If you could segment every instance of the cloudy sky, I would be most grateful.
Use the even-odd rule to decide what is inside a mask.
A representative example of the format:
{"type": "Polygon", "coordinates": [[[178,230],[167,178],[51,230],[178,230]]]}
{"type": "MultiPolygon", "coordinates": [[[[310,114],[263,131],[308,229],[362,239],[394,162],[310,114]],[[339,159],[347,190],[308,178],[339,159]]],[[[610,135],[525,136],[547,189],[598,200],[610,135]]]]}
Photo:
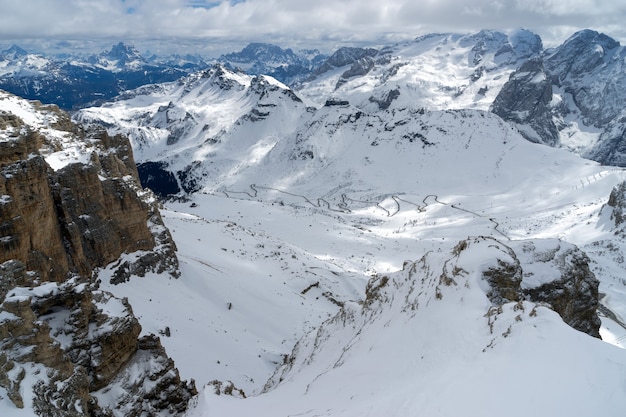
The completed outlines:
{"type": "Polygon", "coordinates": [[[422,34],[434,32],[451,32],[468,33],[485,28],[503,30],[525,27],[541,35],[547,46],[557,45],[577,30],[587,28],[602,31],[624,43],[626,39],[626,0],[123,0],[0,0],[2,4],[0,19],[0,45],[14,43],[41,50],[63,47],[96,48],[119,41],[134,43],[141,51],[150,48],[152,52],[197,52],[215,56],[252,41],[263,41],[294,48],[313,46],[328,51],[340,45],[367,43],[378,44],[410,39],[422,34]]]}

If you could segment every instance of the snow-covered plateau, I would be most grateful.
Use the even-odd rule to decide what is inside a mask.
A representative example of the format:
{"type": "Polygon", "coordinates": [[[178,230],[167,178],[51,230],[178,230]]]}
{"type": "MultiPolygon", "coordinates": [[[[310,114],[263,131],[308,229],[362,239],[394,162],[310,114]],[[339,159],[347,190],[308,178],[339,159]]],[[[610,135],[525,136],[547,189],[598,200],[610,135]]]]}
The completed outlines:
{"type": "MultiPolygon", "coordinates": [[[[129,137],[142,181],[164,197],[160,212],[177,246],[180,277],[152,272],[114,285],[110,281],[123,258],[98,271],[99,289],[127,299],[145,334],[157,334],[184,379],[193,379],[200,392],[186,417],[239,416],[581,416],[623,416],[626,409],[626,244],[622,212],[626,206],[626,170],[581,158],[569,150],[528,141],[515,125],[488,111],[496,96],[520,63],[541,53],[541,41],[525,30],[510,36],[484,31],[472,36],[434,35],[378,52],[347,50],[295,90],[267,76],[250,76],[218,65],[170,83],[149,85],[125,93],[113,102],[79,111],[73,116],[76,123],[104,125],[111,136],[120,133],[129,137]],[[349,62],[342,59],[351,54],[360,56],[349,62]]],[[[13,410],[3,401],[0,411],[13,410]]]]}

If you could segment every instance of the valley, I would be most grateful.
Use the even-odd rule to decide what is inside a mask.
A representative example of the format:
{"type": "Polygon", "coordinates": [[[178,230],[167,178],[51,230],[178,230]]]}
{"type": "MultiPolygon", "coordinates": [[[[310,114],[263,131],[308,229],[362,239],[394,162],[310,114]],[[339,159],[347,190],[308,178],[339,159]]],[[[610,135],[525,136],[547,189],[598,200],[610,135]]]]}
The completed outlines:
{"type": "MultiPolygon", "coordinates": [[[[81,194],[83,186],[58,185],[58,175],[87,172],[103,192],[102,201],[120,202],[114,221],[86,209],[59,221],[60,251],[111,241],[99,231],[122,222],[127,204],[136,200],[141,239],[119,237],[120,242],[142,240],[140,249],[119,250],[81,275],[80,291],[68,285],[67,293],[104,294],[126,308],[92,307],[97,314],[126,315],[134,325],[128,354],[141,356],[140,339],[172,366],[164,375],[176,375],[167,392],[195,398],[172,411],[168,401],[124,395],[127,385],[141,393],[161,370],[150,358],[136,372],[134,359],[119,364],[119,376],[85,394],[108,417],[125,415],[127,411],[194,417],[229,416],[330,416],[587,415],[621,416],[626,405],[626,225],[626,171],[616,163],[586,159],[601,154],[620,162],[623,119],[619,110],[626,99],[618,88],[624,48],[604,35],[581,30],[557,48],[544,49],[540,37],[524,29],[503,33],[485,30],[470,35],[434,34],[379,49],[342,47],[327,58],[314,50],[286,54],[285,67],[278,66],[281,50],[257,43],[229,56],[229,63],[216,63],[171,81],[140,86],[99,105],[82,107],[69,116],[59,110],[3,93],[0,146],[10,164],[0,165],[6,190],[0,195],[0,209],[12,210],[19,200],[12,184],[19,160],[40,159],[51,195],[81,194]],[[256,68],[284,73],[293,86],[251,71],[256,68]],[[584,56],[590,69],[568,67],[572,56],[584,56]],[[33,136],[47,146],[20,149],[33,136]],[[100,184],[120,183],[129,191],[109,190],[100,184]],[[606,121],[589,116],[606,107],[606,121]],[[256,51],[269,62],[252,62],[256,51]],[[251,70],[250,74],[234,67],[237,62],[251,70]],[[606,78],[612,81],[605,91],[600,86],[606,78]],[[72,235],[76,223],[85,229],[72,235]]],[[[34,290],[11,276],[0,324],[18,323],[13,303],[31,303],[52,329],[40,323],[50,345],[74,348],[63,329],[76,324],[64,303],[39,312],[37,295],[53,285],[26,273],[34,290]]],[[[28,370],[25,384],[35,384],[44,364],[26,361],[20,349],[10,351],[16,367],[0,365],[0,412],[17,410],[15,401],[4,401],[21,383],[19,368],[28,370]]],[[[5,225],[0,242],[7,247],[21,237],[5,225]]],[[[18,415],[32,416],[37,397],[30,394],[18,415]]],[[[85,266],[68,254],[68,276],[85,266]]],[[[93,380],[98,378],[96,367],[86,363],[87,351],[80,357],[93,380]]],[[[52,209],[72,205],[57,197],[52,209]]],[[[7,332],[2,346],[16,345],[7,332]]],[[[86,202],[95,194],[90,187],[83,195],[86,202]]],[[[86,350],[78,336],[71,342],[86,350]]]]}

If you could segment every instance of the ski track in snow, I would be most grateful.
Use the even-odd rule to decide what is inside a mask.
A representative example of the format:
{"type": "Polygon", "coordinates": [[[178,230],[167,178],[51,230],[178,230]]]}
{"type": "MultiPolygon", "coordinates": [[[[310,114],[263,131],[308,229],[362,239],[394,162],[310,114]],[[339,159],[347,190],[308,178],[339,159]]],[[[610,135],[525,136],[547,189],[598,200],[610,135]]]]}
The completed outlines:
{"type": "MultiPolygon", "coordinates": [[[[318,415],[351,416],[412,415],[418,408],[426,415],[476,415],[494,402],[491,414],[532,415],[531,402],[508,394],[517,392],[534,398],[548,414],[586,416],[587,409],[561,396],[571,391],[577,399],[584,393],[593,393],[594,413],[626,409],[626,390],[611,397],[626,381],[619,379],[625,352],[609,345],[624,346],[626,307],[625,241],[613,235],[607,213],[602,208],[614,186],[626,178],[624,171],[583,161],[562,150],[531,144],[497,117],[481,111],[422,111],[411,106],[439,109],[454,107],[486,109],[492,99],[477,99],[470,85],[458,99],[452,98],[470,74],[466,62],[471,46],[452,36],[440,47],[454,57],[456,66],[438,78],[438,70],[418,60],[398,63],[398,81],[406,82],[416,70],[422,76],[406,89],[388,112],[381,111],[368,97],[384,93],[385,86],[357,86],[359,79],[349,80],[341,89],[351,89],[350,105],[326,106],[310,111],[282,91],[253,80],[216,71],[210,80],[196,79],[216,100],[204,107],[188,102],[195,93],[169,100],[201,121],[213,112],[221,116],[202,127],[180,119],[174,126],[192,133],[180,139],[179,148],[164,147],[165,136],[143,141],[138,160],[163,159],[172,171],[188,169],[201,181],[201,191],[190,196],[190,201],[165,203],[164,218],[179,247],[182,275],[178,282],[150,276],[154,289],[133,282],[109,289],[129,298],[147,332],[158,332],[168,323],[176,337],[162,339],[185,378],[193,377],[204,390],[189,417],[219,415],[318,415]],[[384,323],[353,321],[365,301],[368,280],[399,272],[405,263],[448,252],[469,236],[490,236],[504,243],[524,239],[558,238],[576,244],[588,254],[602,294],[603,344],[571,330],[547,308],[536,316],[518,313],[509,305],[491,316],[484,308],[484,296],[470,280],[442,296],[456,295],[453,305],[432,303],[409,320],[383,309],[372,314],[389,315],[384,323]],[[277,368],[289,363],[294,345],[307,337],[315,339],[310,356],[298,371],[287,375],[290,381],[262,394],[264,384],[277,368]],[[210,380],[231,381],[246,392],[248,400],[215,395],[210,380]],[[615,386],[598,388],[593,369],[602,370],[615,386]],[[503,328],[481,339],[487,323],[503,328]],[[570,370],[588,361],[599,361],[573,375],[570,370]],[[568,408],[566,413],[549,402],[555,396],[568,408]],[[553,397],[533,388],[554,387],[553,397]],[[317,349],[330,351],[330,356],[314,355],[317,349]],[[470,356],[471,346],[480,347],[478,356],[470,356]],[[414,375],[430,375],[426,382],[414,375]],[[322,323],[334,329],[328,335],[322,323]]],[[[346,68],[331,71],[302,92],[306,98],[322,103],[346,68]]],[[[513,69],[494,65],[480,80],[493,96],[513,69]]],[[[147,125],[167,115],[159,97],[152,97],[147,125]]],[[[424,295],[437,284],[423,282],[410,291],[424,295]]],[[[103,115],[112,120],[124,113],[113,104],[103,115]]]]}
{"type": "MultiPolygon", "coordinates": [[[[612,184],[626,177],[620,169],[587,176],[581,185],[571,183],[569,189],[548,192],[550,185],[512,194],[513,198],[496,200],[465,196],[432,193],[419,196],[380,193],[380,199],[364,199],[341,192],[333,206],[330,199],[253,184],[242,191],[228,189],[219,194],[196,194],[191,203],[169,203],[163,217],[178,243],[181,262],[188,265],[176,285],[190,285],[196,301],[186,300],[189,318],[177,318],[173,312],[166,317],[145,306],[164,296],[154,292],[149,302],[144,294],[127,294],[137,312],[145,311],[142,318],[145,330],[156,332],[168,323],[173,330],[178,322],[190,321],[191,326],[174,330],[176,337],[161,339],[179,366],[184,378],[194,377],[201,386],[214,378],[233,382],[250,396],[258,394],[263,383],[299,338],[336,312],[338,307],[321,294],[330,291],[340,301],[361,300],[365,283],[372,275],[395,271],[401,267],[403,259],[417,259],[425,252],[441,250],[470,235],[490,235],[504,241],[544,236],[550,228],[559,228],[548,233],[584,246],[599,238],[597,226],[577,220],[598,212],[608,195],[612,184]],[[201,346],[211,346],[210,352],[217,362],[200,365],[184,344],[191,340],[201,346]],[[290,301],[274,314],[255,300],[259,296],[275,303],[282,296],[301,300],[306,304],[296,308],[290,301]],[[309,258],[303,278],[288,284],[286,293],[275,284],[283,281],[289,272],[301,275],[303,256],[309,258]],[[228,303],[236,313],[242,305],[251,304],[253,310],[264,310],[262,316],[236,316],[226,308],[228,303]],[[351,296],[346,297],[337,284],[347,279],[356,279],[351,296]],[[198,315],[206,317],[217,316],[222,323],[213,322],[207,329],[195,320],[198,315]],[[255,327],[256,342],[243,346],[241,337],[255,327]],[[197,288],[196,281],[206,274],[214,277],[210,286],[197,288]],[[248,295],[236,295],[252,282],[264,282],[263,288],[255,284],[248,295]],[[293,248],[296,260],[282,254],[285,247],[293,248]],[[214,232],[227,229],[231,237],[219,236],[214,232]],[[283,330],[276,331],[277,320],[284,321],[283,330]],[[572,192],[578,196],[575,202],[567,198],[572,192]],[[524,235],[520,234],[516,224],[523,225],[524,235]],[[250,252],[251,247],[256,248],[257,256],[250,252]],[[215,294],[225,294],[216,300],[215,294]],[[285,321],[285,311],[291,318],[285,321]],[[216,326],[216,332],[206,332],[216,326]]],[[[611,295],[603,300],[605,330],[612,333],[605,339],[619,346],[626,336],[626,329],[620,328],[625,298],[604,273],[595,272],[601,280],[601,291],[611,295]]],[[[123,289],[118,286],[110,289],[114,292],[123,289]]],[[[596,263],[604,262],[591,254],[596,263]]]]}

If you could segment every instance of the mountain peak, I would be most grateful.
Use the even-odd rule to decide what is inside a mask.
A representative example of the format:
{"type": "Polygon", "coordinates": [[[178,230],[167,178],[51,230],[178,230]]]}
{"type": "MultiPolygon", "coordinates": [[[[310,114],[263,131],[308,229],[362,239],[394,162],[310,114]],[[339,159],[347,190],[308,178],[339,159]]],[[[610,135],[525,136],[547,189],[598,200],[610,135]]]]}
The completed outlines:
{"type": "Polygon", "coordinates": [[[144,59],[139,52],[134,46],[119,42],[118,44],[113,46],[109,52],[105,52],[103,55],[109,58],[116,59],[125,62],[133,61],[138,60],[143,61],[144,59]]]}
{"type": "Polygon", "coordinates": [[[7,49],[3,51],[2,50],[2,55],[7,56],[14,58],[23,57],[21,56],[25,56],[29,53],[27,51],[15,44],[13,44],[7,49]]]}
{"type": "Polygon", "coordinates": [[[509,39],[512,46],[519,56],[523,56],[530,57],[543,51],[543,43],[540,36],[524,28],[520,28],[509,35],[509,39]]]}
{"type": "Polygon", "coordinates": [[[564,42],[564,46],[573,44],[578,46],[599,45],[608,50],[621,46],[619,42],[605,34],[594,30],[589,29],[585,29],[575,33],[569,38],[564,42]]]}
{"type": "Polygon", "coordinates": [[[286,84],[291,84],[296,81],[304,79],[317,64],[326,57],[313,49],[294,51],[290,48],[284,49],[279,46],[267,43],[253,42],[244,47],[241,51],[222,55],[218,59],[219,62],[223,62],[227,68],[240,68],[251,75],[259,75],[264,74],[269,75],[286,84]]]}
{"type": "Polygon", "coordinates": [[[286,61],[290,62],[298,59],[297,57],[291,49],[284,49],[276,45],[267,43],[253,42],[244,47],[240,52],[235,52],[227,54],[221,56],[219,60],[224,62],[241,63],[253,63],[257,61],[286,61]]]}

